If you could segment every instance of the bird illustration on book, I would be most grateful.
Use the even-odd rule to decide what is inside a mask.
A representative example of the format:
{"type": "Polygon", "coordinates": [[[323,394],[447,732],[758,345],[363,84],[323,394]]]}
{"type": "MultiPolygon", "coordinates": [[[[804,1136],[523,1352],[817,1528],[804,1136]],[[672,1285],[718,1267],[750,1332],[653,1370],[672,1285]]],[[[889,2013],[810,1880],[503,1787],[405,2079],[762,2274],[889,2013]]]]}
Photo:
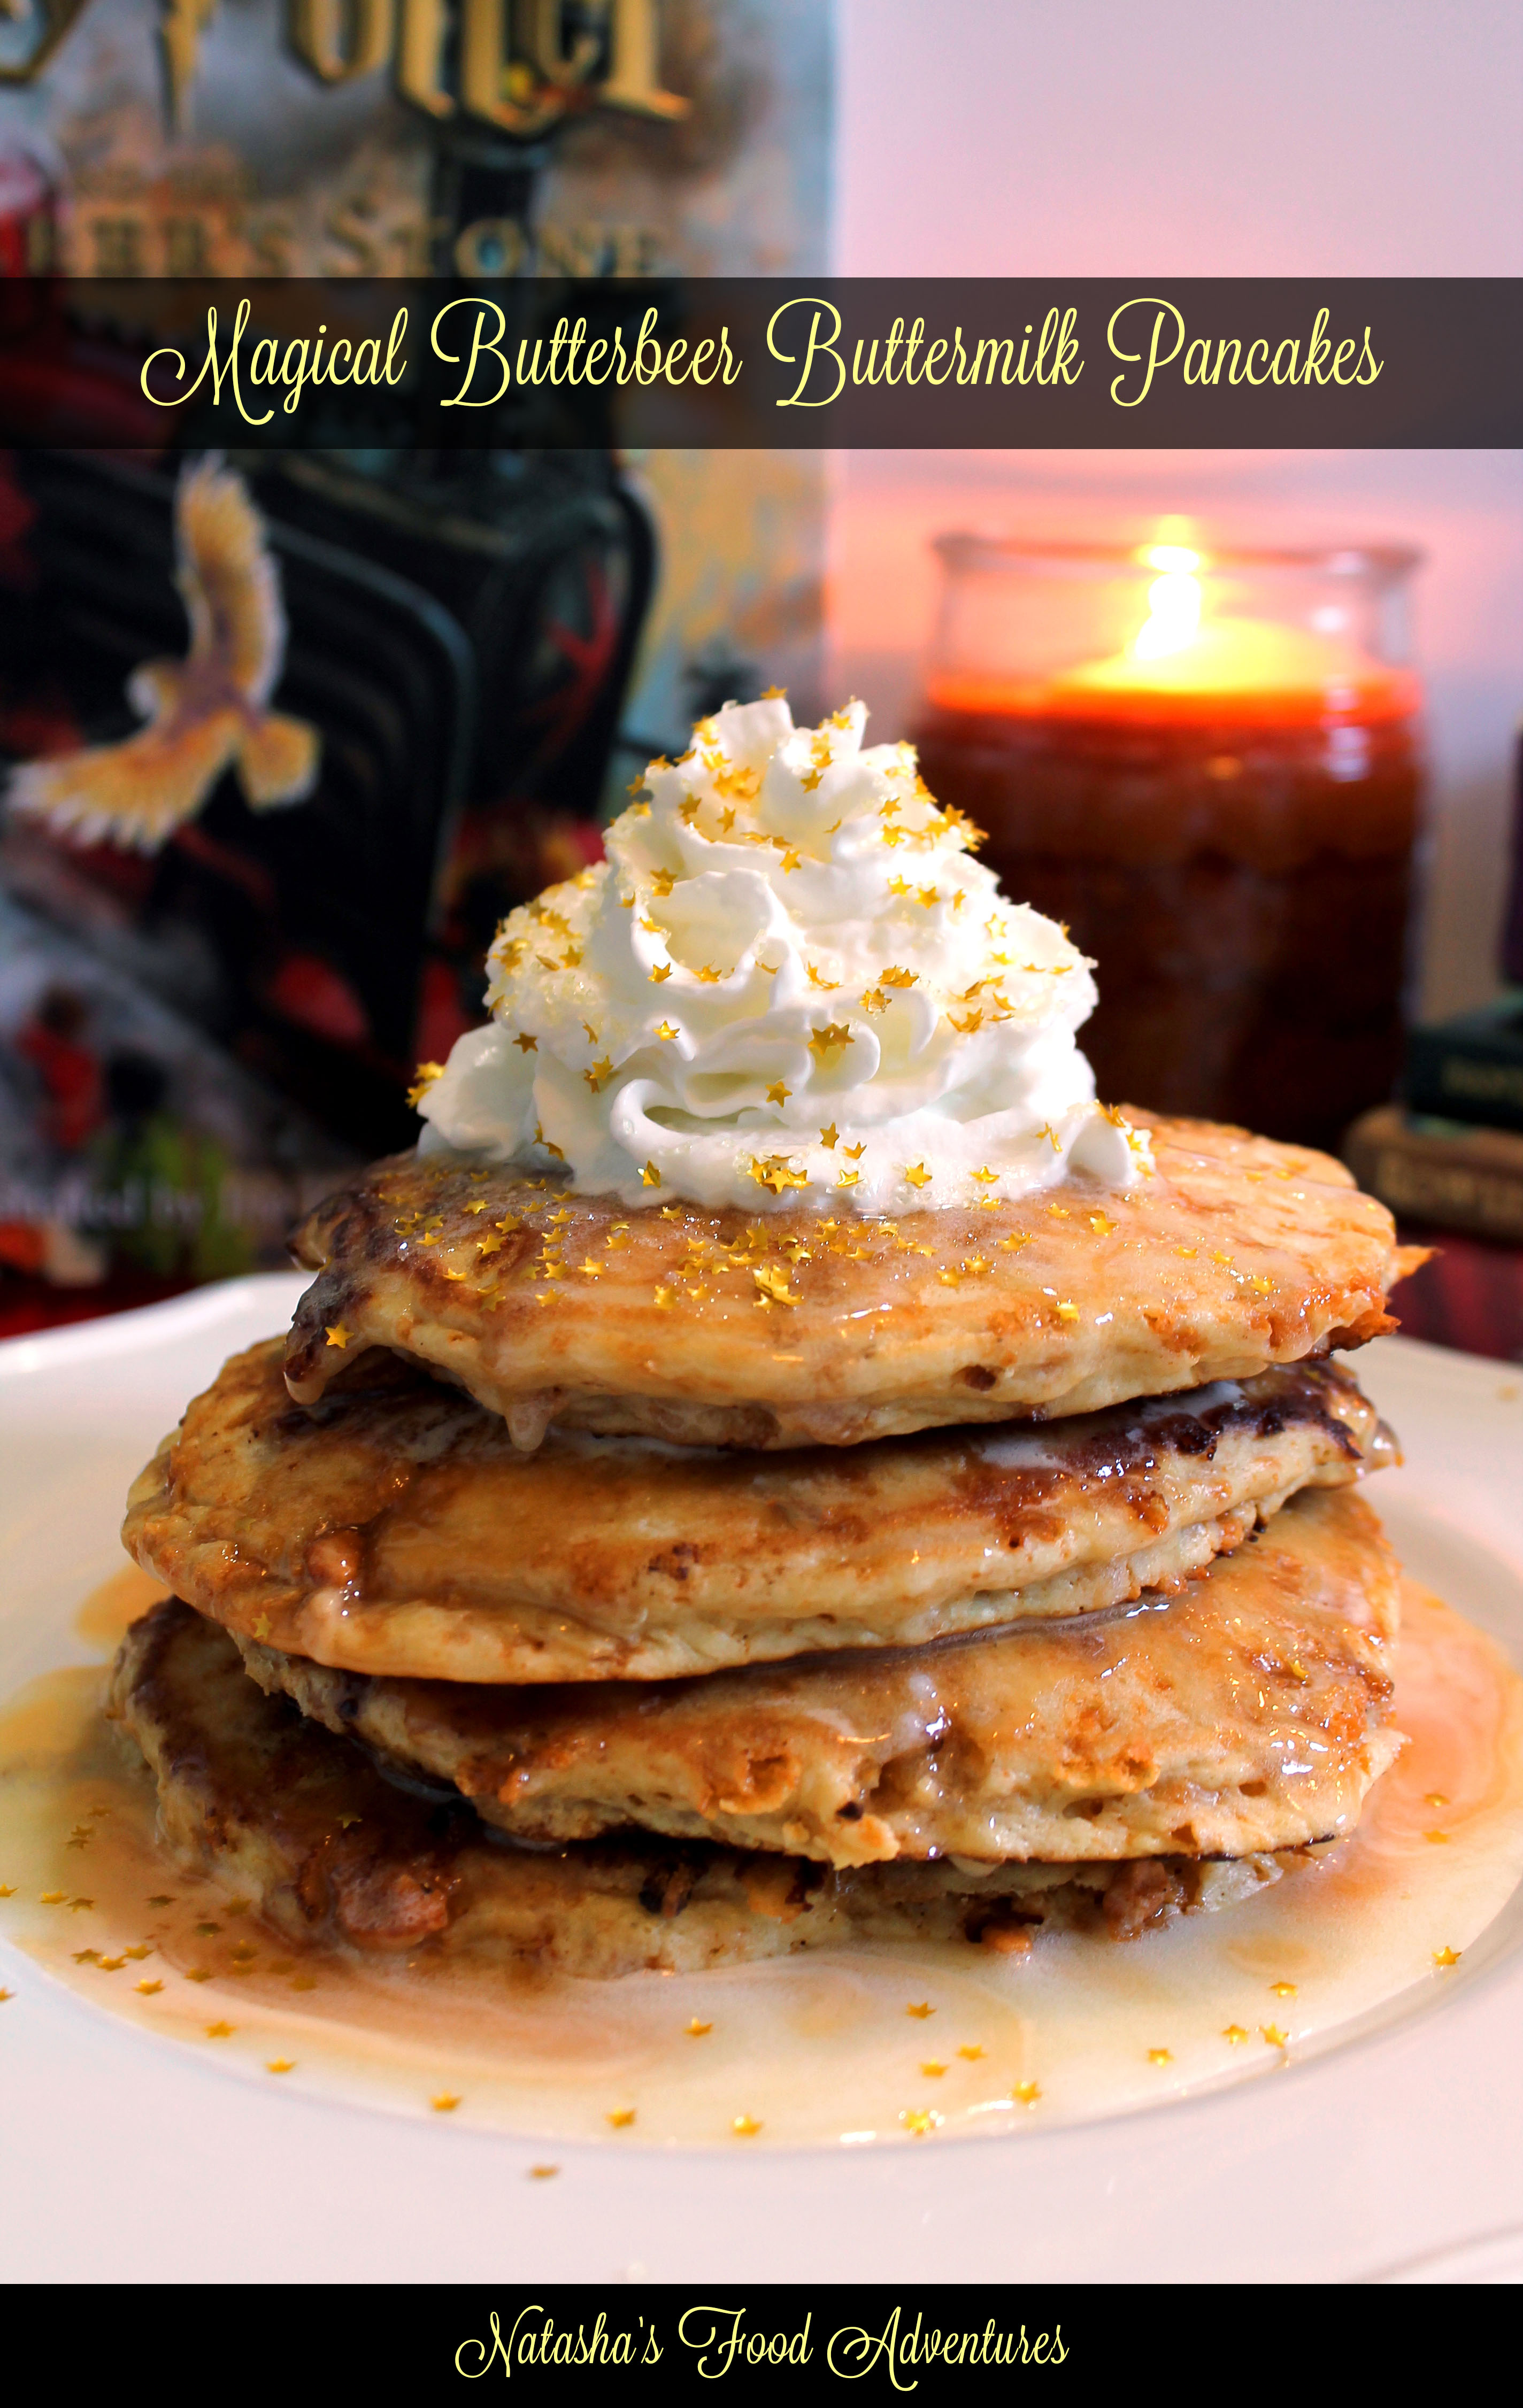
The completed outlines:
{"type": "Polygon", "coordinates": [[[12,774],[9,806],[83,843],[107,842],[146,853],[156,852],[175,829],[196,815],[225,769],[233,767],[251,809],[264,810],[298,803],[312,792],[319,766],[320,738],[308,723],[266,708],[282,669],[287,631],[278,568],[267,548],[263,523],[241,478],[210,453],[181,473],[175,498],[176,580],[190,622],[190,648],[184,660],[151,660],[134,671],[126,689],[129,701],[149,724],[131,738],[23,765],[12,774]]]}

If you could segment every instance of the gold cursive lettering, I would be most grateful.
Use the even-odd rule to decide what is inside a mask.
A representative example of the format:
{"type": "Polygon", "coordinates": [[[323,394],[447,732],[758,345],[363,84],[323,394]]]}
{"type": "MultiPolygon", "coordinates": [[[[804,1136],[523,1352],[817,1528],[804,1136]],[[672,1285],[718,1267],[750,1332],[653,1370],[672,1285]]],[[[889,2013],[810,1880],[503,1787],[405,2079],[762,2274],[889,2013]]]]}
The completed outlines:
{"type": "Polygon", "coordinates": [[[833,304],[807,296],[797,296],[777,308],[769,322],[767,333],[768,347],[772,356],[785,365],[794,365],[797,355],[782,351],[775,337],[781,320],[794,308],[812,308],[813,311],[803,365],[793,395],[777,399],[776,407],[824,407],[834,401],[844,388],[846,374],[843,359],[834,347],[841,333],[841,315],[833,304]],[[836,371],[836,381],[830,394],[811,399],[804,398],[816,356],[829,359],[836,371]],[[819,337],[823,312],[827,313],[831,323],[829,335],[822,341],[819,337]]]}
{"type": "Polygon", "coordinates": [[[1134,366],[1142,362],[1142,351],[1125,351],[1116,338],[1120,321],[1134,308],[1152,308],[1156,313],[1146,352],[1147,364],[1139,393],[1125,396],[1121,389],[1126,381],[1125,370],[1113,380],[1110,390],[1112,400],[1119,407],[1135,408],[1145,400],[1157,369],[1171,363],[1184,343],[1185,329],[1183,316],[1174,305],[1157,296],[1141,296],[1123,304],[1114,312],[1107,330],[1107,343],[1114,356],[1134,366]],[[1172,347],[1166,352],[1159,352],[1164,328],[1171,320],[1174,332],[1172,347]]]}

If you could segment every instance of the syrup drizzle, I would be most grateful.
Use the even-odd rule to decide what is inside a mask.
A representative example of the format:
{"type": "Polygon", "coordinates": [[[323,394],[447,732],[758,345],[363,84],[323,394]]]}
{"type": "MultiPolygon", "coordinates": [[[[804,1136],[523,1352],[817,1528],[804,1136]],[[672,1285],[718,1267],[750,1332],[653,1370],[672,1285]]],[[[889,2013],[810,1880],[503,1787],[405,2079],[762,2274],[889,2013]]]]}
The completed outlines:
{"type": "MultiPolygon", "coordinates": [[[[1523,1876],[1523,1685],[1494,1644],[1430,1595],[1408,1584],[1396,1663],[1398,1721],[1411,1743],[1373,1791],[1355,1838],[1243,1904],[1118,1944],[1081,1935],[1042,1936],[1025,1958],[957,1946],[876,1946],[690,1975],[639,1975],[610,1984],[457,1965],[354,1963],[293,1948],[227,1891],[181,1872],[155,1848],[152,1785],[132,1751],[102,1719],[103,1666],[47,1673],[0,1713],[0,1903],[7,1987],[31,1977],[15,1952],[106,2010],[199,2050],[242,2075],[390,2109],[547,2139],[748,2146],[864,2142],[1051,2128],[1274,2071],[1379,2010],[1397,2014],[1436,2002],[1523,1876]]],[[[86,1598],[75,1622],[80,1637],[105,1649],[162,1591],[128,1568],[86,1598]]]]}

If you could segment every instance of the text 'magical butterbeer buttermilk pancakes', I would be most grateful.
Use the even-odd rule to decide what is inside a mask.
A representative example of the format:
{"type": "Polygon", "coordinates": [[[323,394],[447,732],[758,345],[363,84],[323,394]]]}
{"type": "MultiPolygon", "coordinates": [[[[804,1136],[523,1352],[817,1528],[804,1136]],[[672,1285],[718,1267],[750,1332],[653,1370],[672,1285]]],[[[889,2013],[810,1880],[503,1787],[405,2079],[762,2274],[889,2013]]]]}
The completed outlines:
{"type": "Polygon", "coordinates": [[[866,746],[859,705],[801,727],[780,694],[701,719],[682,759],[653,761],[597,862],[509,915],[489,952],[490,1020],[419,1073],[423,1137],[319,1206],[294,1240],[312,1278],[290,1332],[231,1360],[133,1486],[128,1549],[173,1595],[131,1629],[113,1673],[111,1711],[153,1770],[164,1841],[187,1867],[236,1886],[279,1931],[351,1958],[526,1963],[586,1977],[696,1969],[874,1941],[1010,1955],[1123,1939],[1297,1877],[1344,1842],[1403,1741],[1391,1711],[1399,1570],[1360,1488],[1396,1446],[1337,1355],[1393,1327],[1385,1297],[1405,1266],[1388,1215],[1323,1155],[1098,1097],[1077,1036],[1095,1001],[1094,965],[977,861],[978,830],[934,801],[908,745],[866,746]]]}

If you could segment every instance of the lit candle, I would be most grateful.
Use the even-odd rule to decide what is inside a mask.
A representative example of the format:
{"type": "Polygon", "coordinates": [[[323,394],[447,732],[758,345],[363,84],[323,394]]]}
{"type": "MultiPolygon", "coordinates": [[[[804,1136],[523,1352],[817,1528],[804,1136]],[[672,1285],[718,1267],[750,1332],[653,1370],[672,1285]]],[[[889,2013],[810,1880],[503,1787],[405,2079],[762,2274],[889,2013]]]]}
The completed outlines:
{"type": "Polygon", "coordinates": [[[963,576],[928,682],[920,753],[928,784],[990,831],[990,856],[1008,889],[1064,921],[1098,962],[1101,1006],[1084,1036],[1106,1098],[1244,1122],[1282,1136],[1335,1144],[1348,1120],[1388,1092],[1401,1054],[1401,1006],[1417,802],[1416,680],[1372,640],[1393,583],[1413,566],[1411,555],[1272,555],[1218,566],[1185,545],[1160,544],[1133,555],[1000,548],[953,538],[941,547],[955,583],[963,576]],[[1091,625],[1084,625],[1085,573],[1093,569],[1091,625]],[[1000,588],[1001,577],[1030,580],[1027,596],[1000,588]]]}

